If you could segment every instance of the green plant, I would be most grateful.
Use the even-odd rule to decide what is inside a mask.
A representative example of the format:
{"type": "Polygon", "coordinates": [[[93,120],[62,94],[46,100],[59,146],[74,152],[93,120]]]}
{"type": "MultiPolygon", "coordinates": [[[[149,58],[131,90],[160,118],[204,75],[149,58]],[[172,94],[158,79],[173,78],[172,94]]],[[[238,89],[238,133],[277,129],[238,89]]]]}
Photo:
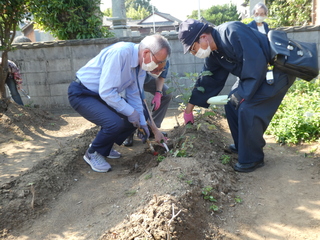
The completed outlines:
{"type": "Polygon", "coordinates": [[[222,164],[224,164],[225,165],[230,163],[231,159],[229,155],[222,155],[220,158],[222,162],[222,164]]]}
{"type": "Polygon", "coordinates": [[[219,209],[219,207],[217,205],[213,204],[208,208],[213,211],[218,211],[219,209]]]}
{"type": "Polygon", "coordinates": [[[203,188],[202,190],[202,194],[204,199],[209,201],[212,202],[217,202],[217,201],[211,194],[210,196],[211,192],[212,194],[213,188],[208,186],[208,187],[203,188]]]}
{"type": "Polygon", "coordinates": [[[129,190],[124,193],[129,197],[135,195],[137,192],[137,190],[129,190]]]}
{"type": "Polygon", "coordinates": [[[271,134],[275,136],[277,142],[282,143],[290,143],[297,144],[301,142],[311,142],[320,140],[320,107],[319,103],[320,93],[320,80],[318,79],[309,82],[302,80],[296,80],[292,87],[288,91],[267,129],[266,134],[271,134]]]}
{"type": "Polygon", "coordinates": [[[157,156],[157,161],[160,162],[161,162],[167,157],[160,155],[157,156]]]}
{"type": "Polygon", "coordinates": [[[184,173],[180,173],[178,176],[179,179],[183,180],[185,178],[185,174],[184,173]]]}
{"type": "Polygon", "coordinates": [[[153,178],[152,177],[152,173],[148,174],[143,178],[146,180],[153,178]]]}
{"type": "MultiPolygon", "coordinates": [[[[204,201],[205,200],[207,200],[211,202],[217,202],[217,200],[211,195],[213,190],[213,188],[209,186],[208,186],[204,188],[203,188],[201,193],[202,193],[204,201]]],[[[213,204],[208,208],[213,211],[218,211],[219,209],[219,207],[217,205],[213,204]]]]}
{"type": "Polygon", "coordinates": [[[30,9],[34,17],[37,27],[49,32],[54,36],[61,40],[80,39],[86,39],[108,37],[112,37],[113,35],[107,28],[102,26],[102,18],[103,14],[100,10],[100,0],[79,0],[75,1],[61,0],[30,0],[30,9]]]}
{"type": "MultiPolygon", "coordinates": [[[[166,80],[167,81],[165,82],[172,86],[167,90],[167,93],[175,92],[176,98],[180,101],[179,106],[180,104],[180,109],[184,110],[188,102],[191,95],[192,90],[197,79],[198,79],[199,75],[198,73],[185,73],[185,77],[181,77],[176,73],[172,73],[171,78],[166,80]]],[[[203,89],[199,88],[199,90],[203,91],[203,89]]]]}
{"type": "MultiPolygon", "coordinates": [[[[189,149],[193,149],[193,145],[192,141],[189,141],[190,136],[186,136],[184,141],[178,149],[178,147],[174,149],[170,150],[170,151],[174,157],[186,157],[190,156],[190,155],[187,150],[189,149]]],[[[182,139],[185,137],[181,137],[182,139]]]]}
{"type": "Polygon", "coordinates": [[[296,26],[301,26],[311,21],[312,4],[312,0],[289,0],[285,1],[281,0],[275,0],[273,1],[272,1],[269,7],[269,16],[274,16],[274,25],[270,27],[296,26]]]}
{"type": "Polygon", "coordinates": [[[244,201],[238,196],[237,195],[234,199],[236,203],[241,203],[244,201]]]}
{"type": "Polygon", "coordinates": [[[186,180],[186,182],[187,184],[192,185],[193,184],[193,180],[186,180]]]}

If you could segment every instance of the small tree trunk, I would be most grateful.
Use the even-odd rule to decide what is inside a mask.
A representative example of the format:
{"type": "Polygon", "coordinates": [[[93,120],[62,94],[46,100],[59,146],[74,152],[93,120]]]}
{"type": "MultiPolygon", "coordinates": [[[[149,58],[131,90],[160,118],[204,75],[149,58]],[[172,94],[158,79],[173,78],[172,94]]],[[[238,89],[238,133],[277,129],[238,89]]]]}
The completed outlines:
{"type": "Polygon", "coordinates": [[[5,100],[7,96],[6,97],[6,92],[5,85],[6,79],[8,75],[8,55],[7,51],[3,51],[2,56],[2,60],[0,66],[0,98],[1,100],[5,100]]]}

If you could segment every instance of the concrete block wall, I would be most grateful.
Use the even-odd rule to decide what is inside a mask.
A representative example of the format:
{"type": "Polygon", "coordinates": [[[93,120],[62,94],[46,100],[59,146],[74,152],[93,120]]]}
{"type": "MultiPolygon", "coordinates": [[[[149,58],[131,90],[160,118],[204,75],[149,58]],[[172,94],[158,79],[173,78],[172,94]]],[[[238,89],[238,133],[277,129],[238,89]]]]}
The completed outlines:
{"type": "MultiPolygon", "coordinates": [[[[138,43],[142,40],[143,36],[103,39],[76,40],[44,42],[26,43],[15,44],[16,50],[9,52],[9,59],[14,61],[20,68],[24,82],[22,87],[31,95],[30,101],[21,94],[25,103],[38,104],[42,109],[53,110],[66,109],[70,108],[67,96],[67,90],[70,83],[74,78],[77,70],[88,62],[92,58],[98,54],[100,50],[110,45],[119,41],[125,41],[138,43]]],[[[167,79],[171,80],[171,74],[176,73],[182,77],[187,73],[201,72],[203,65],[203,60],[195,57],[189,54],[183,54],[183,48],[176,34],[166,35],[172,47],[172,54],[170,58],[170,67],[167,79]]],[[[285,30],[289,33],[289,37],[297,40],[315,42],[319,45],[319,26],[315,27],[291,28],[285,30]]],[[[227,94],[236,79],[233,75],[230,75],[225,87],[220,94],[227,94]]],[[[172,101],[171,107],[178,107],[177,99],[172,101]]],[[[192,82],[184,80],[185,84],[192,85],[192,82]]],[[[150,94],[146,98],[151,99],[150,94]]]]}

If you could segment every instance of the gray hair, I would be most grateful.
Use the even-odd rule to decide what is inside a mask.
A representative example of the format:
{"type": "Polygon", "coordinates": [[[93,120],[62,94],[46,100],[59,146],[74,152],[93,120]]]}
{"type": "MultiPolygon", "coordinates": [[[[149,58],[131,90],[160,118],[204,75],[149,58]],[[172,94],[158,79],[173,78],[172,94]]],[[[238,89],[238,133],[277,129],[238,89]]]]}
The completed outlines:
{"type": "Polygon", "coordinates": [[[148,49],[154,54],[155,54],[161,50],[161,49],[165,48],[169,57],[171,54],[171,47],[167,39],[159,34],[153,34],[155,35],[146,36],[140,43],[140,48],[141,50],[148,49]]]}
{"type": "Polygon", "coordinates": [[[268,9],[265,4],[262,3],[260,2],[256,4],[253,9],[252,12],[253,16],[255,14],[256,10],[262,8],[264,11],[266,16],[267,14],[268,16],[268,9]]]}

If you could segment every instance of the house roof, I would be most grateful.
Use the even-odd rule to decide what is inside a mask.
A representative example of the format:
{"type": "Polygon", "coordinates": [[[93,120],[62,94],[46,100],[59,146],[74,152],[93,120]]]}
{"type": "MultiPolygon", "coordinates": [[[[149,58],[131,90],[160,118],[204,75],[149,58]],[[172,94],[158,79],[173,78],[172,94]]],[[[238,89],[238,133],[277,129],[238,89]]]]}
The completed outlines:
{"type": "MultiPolygon", "coordinates": [[[[135,20],[127,19],[127,23],[126,24],[131,27],[152,27],[154,22],[154,24],[158,27],[163,26],[178,26],[181,22],[182,21],[174,17],[167,13],[155,12],[156,13],[150,15],[142,20],[135,20]]],[[[104,18],[104,25],[107,26],[111,26],[113,23],[111,19],[109,18],[104,18]]]]}
{"type": "Polygon", "coordinates": [[[169,14],[160,12],[154,12],[154,14],[149,15],[149,16],[142,20],[137,24],[139,24],[143,25],[153,23],[154,20],[155,24],[160,23],[171,23],[175,25],[177,25],[181,23],[181,20],[178,19],[169,14]]]}

